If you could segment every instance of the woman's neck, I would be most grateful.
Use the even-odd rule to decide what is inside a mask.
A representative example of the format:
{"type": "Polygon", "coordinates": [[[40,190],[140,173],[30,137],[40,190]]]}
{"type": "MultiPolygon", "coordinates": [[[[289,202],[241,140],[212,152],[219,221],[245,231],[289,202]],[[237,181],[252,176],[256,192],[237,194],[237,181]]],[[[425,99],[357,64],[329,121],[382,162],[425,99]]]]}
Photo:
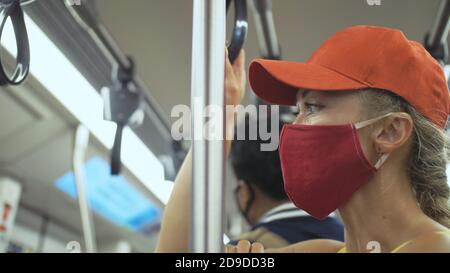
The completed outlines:
{"type": "Polygon", "coordinates": [[[430,227],[429,223],[430,219],[420,210],[410,185],[410,181],[406,173],[395,169],[389,170],[389,166],[385,166],[382,171],[380,171],[366,184],[359,189],[346,204],[339,208],[339,212],[345,225],[345,235],[346,247],[348,252],[368,252],[377,251],[378,246],[381,252],[390,252],[404,242],[413,239],[430,227]]]}

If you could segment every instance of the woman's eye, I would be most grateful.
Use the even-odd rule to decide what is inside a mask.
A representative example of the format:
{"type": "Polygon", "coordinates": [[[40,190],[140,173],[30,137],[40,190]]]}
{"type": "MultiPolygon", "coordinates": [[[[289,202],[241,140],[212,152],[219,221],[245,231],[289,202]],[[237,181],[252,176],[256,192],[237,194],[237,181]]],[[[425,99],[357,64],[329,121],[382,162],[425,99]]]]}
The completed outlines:
{"type": "Polygon", "coordinates": [[[301,112],[301,108],[302,108],[300,104],[298,102],[297,105],[292,107],[291,108],[292,113],[296,118],[301,112]]]}
{"type": "Polygon", "coordinates": [[[303,117],[304,118],[308,118],[310,115],[315,114],[315,113],[323,108],[323,105],[314,104],[310,103],[305,103],[302,105],[298,104],[298,105],[292,112],[293,114],[296,119],[303,117]]]}
{"type": "Polygon", "coordinates": [[[319,105],[306,103],[305,105],[306,111],[307,114],[311,114],[316,112],[320,110],[323,107],[319,105]]]}

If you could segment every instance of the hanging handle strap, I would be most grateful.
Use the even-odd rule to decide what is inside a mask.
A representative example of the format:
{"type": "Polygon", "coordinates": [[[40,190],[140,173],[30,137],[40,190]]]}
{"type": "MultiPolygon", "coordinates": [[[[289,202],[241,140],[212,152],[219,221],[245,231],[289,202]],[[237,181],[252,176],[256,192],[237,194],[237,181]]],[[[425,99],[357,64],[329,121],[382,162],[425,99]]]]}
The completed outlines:
{"type": "Polygon", "coordinates": [[[114,143],[111,153],[111,174],[114,175],[119,175],[121,171],[121,152],[122,134],[124,125],[118,124],[117,123],[117,127],[115,136],[114,143]]]}
{"type": "Polygon", "coordinates": [[[0,36],[2,35],[8,18],[11,18],[16,40],[17,48],[17,55],[16,66],[11,77],[8,76],[4,69],[3,61],[0,57],[0,86],[9,85],[17,85],[23,82],[26,78],[29,72],[30,58],[29,42],[23,12],[21,6],[21,2],[18,0],[4,0],[0,2],[0,36]]]}
{"type": "MultiPolygon", "coordinates": [[[[247,5],[246,0],[234,0],[235,14],[235,22],[234,26],[232,39],[230,45],[228,46],[229,58],[230,62],[232,63],[235,61],[244,45],[248,29],[247,12],[247,5]]],[[[231,5],[232,0],[227,0],[226,5],[228,13],[230,3],[231,5]]]]}

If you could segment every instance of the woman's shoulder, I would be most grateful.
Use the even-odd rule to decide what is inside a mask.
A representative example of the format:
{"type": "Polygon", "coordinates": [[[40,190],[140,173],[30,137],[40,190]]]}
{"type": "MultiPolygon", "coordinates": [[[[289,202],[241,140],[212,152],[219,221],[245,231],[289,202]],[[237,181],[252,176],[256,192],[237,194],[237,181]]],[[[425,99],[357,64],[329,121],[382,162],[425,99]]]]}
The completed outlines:
{"type": "Polygon", "coordinates": [[[416,253],[420,252],[424,253],[428,252],[439,253],[450,253],[450,229],[443,229],[430,233],[424,234],[412,240],[407,244],[396,252],[399,253],[416,253]]]}

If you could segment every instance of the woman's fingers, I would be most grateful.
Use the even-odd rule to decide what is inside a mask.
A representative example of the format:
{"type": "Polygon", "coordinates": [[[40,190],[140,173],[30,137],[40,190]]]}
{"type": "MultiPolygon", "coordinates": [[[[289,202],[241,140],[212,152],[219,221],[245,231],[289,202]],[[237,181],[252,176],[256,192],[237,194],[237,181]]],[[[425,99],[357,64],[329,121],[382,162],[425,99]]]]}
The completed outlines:
{"type": "Polygon", "coordinates": [[[245,90],[245,83],[246,79],[245,72],[245,54],[242,50],[239,56],[233,64],[229,61],[228,55],[228,51],[226,49],[225,54],[225,81],[226,103],[228,105],[236,105],[240,104],[244,96],[245,90]]]}
{"type": "Polygon", "coordinates": [[[226,77],[234,74],[234,72],[233,67],[229,59],[229,53],[227,47],[225,47],[225,70],[226,79],[229,77],[226,77]]]}
{"type": "Polygon", "coordinates": [[[249,241],[245,240],[242,240],[238,242],[237,249],[237,253],[250,253],[251,247],[251,243],[249,241]]]}
{"type": "Polygon", "coordinates": [[[232,64],[234,72],[238,81],[240,82],[243,87],[245,87],[246,76],[245,69],[245,51],[242,49],[239,54],[237,58],[233,64],[232,64]]]}
{"type": "Polygon", "coordinates": [[[238,242],[237,246],[226,246],[226,253],[264,253],[264,247],[261,243],[255,242],[256,243],[251,243],[247,240],[242,240],[238,242]]]}
{"type": "Polygon", "coordinates": [[[251,253],[264,253],[264,247],[261,243],[255,242],[257,243],[253,243],[251,247],[251,253]]]}
{"type": "Polygon", "coordinates": [[[236,246],[228,245],[226,245],[225,248],[225,253],[236,253],[237,249],[236,246]]]}

